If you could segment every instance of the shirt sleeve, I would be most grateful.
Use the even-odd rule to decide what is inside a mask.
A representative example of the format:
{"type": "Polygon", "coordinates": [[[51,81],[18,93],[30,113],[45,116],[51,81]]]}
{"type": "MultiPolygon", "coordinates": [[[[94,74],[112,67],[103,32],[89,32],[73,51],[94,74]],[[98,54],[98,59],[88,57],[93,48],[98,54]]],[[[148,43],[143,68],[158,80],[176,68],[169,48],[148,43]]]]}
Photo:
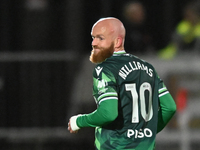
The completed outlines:
{"type": "Polygon", "coordinates": [[[115,99],[108,99],[110,100],[103,101],[95,111],[89,114],[85,114],[81,116],[78,117],[76,122],[78,127],[82,128],[83,127],[96,127],[105,125],[113,121],[117,118],[118,114],[118,101],[115,99]]]}
{"type": "Polygon", "coordinates": [[[173,116],[175,114],[176,110],[176,105],[174,100],[164,84],[163,82],[160,86],[159,93],[159,101],[160,107],[158,113],[158,122],[157,133],[161,131],[167,124],[173,116]]]}
{"type": "Polygon", "coordinates": [[[118,99],[117,90],[116,81],[115,77],[111,71],[111,70],[103,66],[98,66],[94,69],[93,76],[93,95],[98,107],[97,108],[95,111],[89,114],[85,114],[77,118],[77,126],[81,128],[84,127],[96,127],[105,125],[113,121],[117,118],[118,114],[118,99]]]}

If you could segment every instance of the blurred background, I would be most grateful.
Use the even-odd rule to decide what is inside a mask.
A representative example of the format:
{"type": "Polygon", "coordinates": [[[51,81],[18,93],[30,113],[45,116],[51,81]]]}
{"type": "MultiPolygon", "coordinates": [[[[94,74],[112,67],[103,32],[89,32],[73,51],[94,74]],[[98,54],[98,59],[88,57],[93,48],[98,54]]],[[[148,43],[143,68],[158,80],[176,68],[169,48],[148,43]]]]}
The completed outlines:
{"type": "Polygon", "coordinates": [[[149,1],[141,0],[137,1],[125,0],[31,0],[22,0],[18,1],[10,0],[1,0],[0,3],[0,150],[74,150],[78,149],[89,150],[94,149],[94,129],[90,128],[82,129],[78,134],[74,135],[69,134],[67,130],[67,123],[70,116],[80,113],[89,113],[97,108],[92,96],[92,71],[94,66],[89,61],[92,39],[90,33],[93,25],[99,18],[110,16],[116,17],[123,21],[127,32],[125,47],[126,51],[142,58],[148,61],[154,65],[159,75],[164,81],[172,95],[176,101],[178,110],[175,116],[170,122],[166,129],[157,135],[156,150],[198,150],[200,146],[200,99],[200,8],[199,1],[177,0],[153,0],[149,1]]]}

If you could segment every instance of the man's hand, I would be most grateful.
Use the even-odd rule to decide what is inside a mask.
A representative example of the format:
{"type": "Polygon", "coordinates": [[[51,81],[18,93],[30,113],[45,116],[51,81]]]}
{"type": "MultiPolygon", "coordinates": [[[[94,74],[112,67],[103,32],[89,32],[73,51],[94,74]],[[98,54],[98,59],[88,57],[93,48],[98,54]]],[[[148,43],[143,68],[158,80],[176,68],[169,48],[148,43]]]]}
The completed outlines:
{"type": "Polygon", "coordinates": [[[78,130],[74,130],[76,131],[72,130],[71,125],[71,117],[68,123],[68,129],[70,133],[78,133],[78,130]]]}

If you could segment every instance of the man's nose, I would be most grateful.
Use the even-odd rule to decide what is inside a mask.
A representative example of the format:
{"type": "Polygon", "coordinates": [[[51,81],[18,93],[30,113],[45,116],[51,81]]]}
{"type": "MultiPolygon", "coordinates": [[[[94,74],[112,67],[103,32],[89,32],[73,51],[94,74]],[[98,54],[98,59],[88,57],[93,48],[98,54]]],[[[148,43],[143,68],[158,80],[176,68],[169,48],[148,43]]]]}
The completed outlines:
{"type": "Polygon", "coordinates": [[[94,38],[92,42],[92,46],[96,46],[97,44],[97,42],[95,38],[94,38]]]}

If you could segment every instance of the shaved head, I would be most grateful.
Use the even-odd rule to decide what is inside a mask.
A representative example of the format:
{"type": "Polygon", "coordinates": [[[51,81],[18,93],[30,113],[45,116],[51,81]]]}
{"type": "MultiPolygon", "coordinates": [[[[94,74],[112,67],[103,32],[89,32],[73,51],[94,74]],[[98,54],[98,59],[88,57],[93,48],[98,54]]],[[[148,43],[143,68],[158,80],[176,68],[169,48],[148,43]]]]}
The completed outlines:
{"type": "Polygon", "coordinates": [[[112,17],[106,17],[108,18],[103,18],[98,20],[93,26],[92,30],[96,27],[101,27],[101,30],[105,32],[106,31],[112,36],[114,37],[112,38],[121,37],[123,40],[124,42],[125,36],[125,29],[123,24],[119,19],[112,17]]]}
{"type": "Polygon", "coordinates": [[[93,49],[91,53],[90,60],[94,63],[100,63],[104,61],[105,59],[110,57],[111,55],[112,57],[113,52],[124,50],[125,33],[125,29],[123,24],[119,19],[111,17],[107,17],[109,18],[103,18],[99,20],[94,24],[92,28],[91,35],[93,39],[92,43],[92,47],[93,49]]]}

